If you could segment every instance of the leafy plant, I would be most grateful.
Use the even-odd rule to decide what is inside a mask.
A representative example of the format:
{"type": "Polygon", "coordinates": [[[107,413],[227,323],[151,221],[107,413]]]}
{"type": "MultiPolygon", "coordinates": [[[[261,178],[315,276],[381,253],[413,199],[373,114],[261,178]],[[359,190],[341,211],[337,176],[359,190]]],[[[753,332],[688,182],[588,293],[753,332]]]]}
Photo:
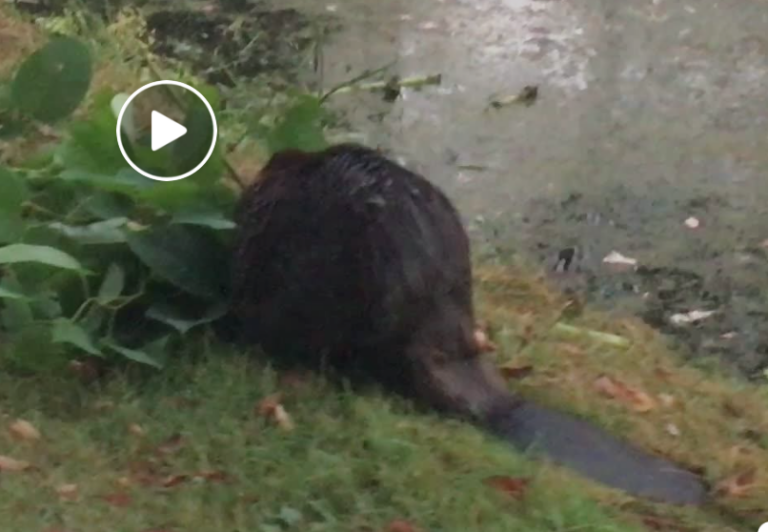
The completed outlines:
{"type": "MultiPolygon", "coordinates": [[[[123,158],[116,143],[117,117],[126,96],[106,91],[88,97],[87,117],[66,123],[64,137],[47,158],[14,168],[0,166],[0,330],[4,339],[0,362],[31,370],[54,369],[79,356],[117,357],[160,369],[174,342],[223,317],[227,311],[230,243],[235,225],[231,217],[238,194],[226,182],[224,155],[217,147],[204,167],[188,179],[171,182],[152,181],[134,171],[123,158]]],[[[88,48],[73,37],[56,37],[21,64],[11,82],[10,112],[32,125],[35,121],[60,122],[71,116],[87,97],[93,68],[88,48]]],[[[316,98],[299,97],[274,121],[256,126],[268,152],[291,147],[313,150],[324,147],[322,110],[316,98]]],[[[165,157],[152,161],[168,176],[191,168],[210,147],[210,129],[196,126],[206,120],[207,110],[180,97],[177,102],[186,114],[184,121],[190,132],[165,157]]],[[[214,87],[196,86],[218,111],[220,99],[214,87]]],[[[141,146],[123,134],[127,151],[141,150],[141,146]]]]}

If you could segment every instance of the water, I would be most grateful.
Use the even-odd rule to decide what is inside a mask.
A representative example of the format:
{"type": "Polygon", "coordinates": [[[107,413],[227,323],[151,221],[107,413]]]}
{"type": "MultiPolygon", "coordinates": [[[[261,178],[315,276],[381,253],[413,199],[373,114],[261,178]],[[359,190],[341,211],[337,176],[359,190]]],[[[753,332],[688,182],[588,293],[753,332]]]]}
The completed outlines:
{"type": "Polygon", "coordinates": [[[365,70],[393,62],[392,72],[404,77],[442,73],[441,86],[405,91],[393,105],[372,94],[339,95],[332,100],[368,144],[383,146],[445,188],[469,220],[493,227],[495,245],[513,249],[549,268],[560,249],[576,246],[580,259],[578,276],[587,279],[587,294],[594,304],[634,312],[685,342],[694,356],[720,355],[751,376],[768,366],[768,293],[768,220],[766,174],[768,164],[768,2],[761,0],[696,1],[646,0],[627,2],[604,0],[422,0],[418,3],[348,0],[325,3],[293,1],[301,10],[336,14],[345,28],[324,46],[323,84],[328,88],[365,70]],[[496,110],[487,108],[491,99],[515,94],[527,85],[538,85],[540,98],[533,106],[514,105],[496,110]],[[601,260],[613,249],[638,260],[641,272],[615,274],[601,260]],[[696,310],[719,310],[716,318],[683,328],[669,325],[671,314],[696,310]],[[691,230],[683,222],[693,216],[701,225],[691,230]]]}

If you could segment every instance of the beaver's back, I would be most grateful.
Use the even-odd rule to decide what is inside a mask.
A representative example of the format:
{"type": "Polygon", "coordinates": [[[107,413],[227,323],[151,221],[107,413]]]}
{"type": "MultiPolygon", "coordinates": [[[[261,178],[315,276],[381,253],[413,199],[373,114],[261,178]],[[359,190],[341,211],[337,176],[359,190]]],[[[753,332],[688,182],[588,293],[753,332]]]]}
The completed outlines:
{"type": "Polygon", "coordinates": [[[402,346],[429,319],[436,335],[454,335],[458,320],[470,328],[473,320],[469,244],[459,216],[444,194],[422,177],[390,161],[371,149],[347,143],[318,153],[285,152],[275,155],[262,171],[261,179],[242,196],[238,218],[239,234],[234,267],[234,302],[250,338],[278,355],[296,351],[310,355],[326,352],[334,356],[400,356],[394,346],[402,346]],[[452,317],[435,327],[435,313],[446,306],[453,308],[452,317]]]}

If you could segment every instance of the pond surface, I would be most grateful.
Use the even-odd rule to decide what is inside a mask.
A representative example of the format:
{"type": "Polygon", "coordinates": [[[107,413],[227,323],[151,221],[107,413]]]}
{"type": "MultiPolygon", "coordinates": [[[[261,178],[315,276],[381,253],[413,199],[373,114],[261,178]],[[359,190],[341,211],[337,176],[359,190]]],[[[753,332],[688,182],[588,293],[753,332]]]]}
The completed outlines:
{"type": "Polygon", "coordinates": [[[334,101],[367,143],[387,148],[445,188],[474,226],[482,228],[496,246],[513,250],[549,269],[556,264],[559,251],[572,249],[577,257],[568,274],[594,304],[637,314],[679,339],[697,356],[718,355],[753,377],[768,366],[768,98],[768,2],[761,0],[640,0],[626,3],[610,0],[422,0],[418,2],[343,0],[325,3],[301,0],[279,4],[340,17],[344,28],[324,45],[323,83],[328,88],[366,70],[393,63],[391,72],[406,77],[442,74],[441,86],[405,90],[394,104],[384,102],[379,94],[338,95],[334,101]],[[539,98],[533,106],[515,105],[489,110],[491,99],[513,96],[527,85],[539,86],[539,98]],[[637,260],[641,268],[620,273],[602,261],[612,250],[637,260]],[[696,310],[718,312],[694,325],[673,326],[671,316],[696,310]],[[700,223],[694,230],[683,223],[691,217],[700,223]]]}

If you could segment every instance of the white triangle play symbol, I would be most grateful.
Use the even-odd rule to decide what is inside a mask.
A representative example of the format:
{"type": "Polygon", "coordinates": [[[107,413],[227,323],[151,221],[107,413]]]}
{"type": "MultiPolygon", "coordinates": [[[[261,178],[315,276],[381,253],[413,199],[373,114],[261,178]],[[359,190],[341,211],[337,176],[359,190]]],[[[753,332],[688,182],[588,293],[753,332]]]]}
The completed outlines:
{"type": "Polygon", "coordinates": [[[187,129],[183,126],[162,114],[156,111],[152,111],[151,116],[151,147],[152,151],[156,151],[181,137],[187,133],[187,129]]]}

